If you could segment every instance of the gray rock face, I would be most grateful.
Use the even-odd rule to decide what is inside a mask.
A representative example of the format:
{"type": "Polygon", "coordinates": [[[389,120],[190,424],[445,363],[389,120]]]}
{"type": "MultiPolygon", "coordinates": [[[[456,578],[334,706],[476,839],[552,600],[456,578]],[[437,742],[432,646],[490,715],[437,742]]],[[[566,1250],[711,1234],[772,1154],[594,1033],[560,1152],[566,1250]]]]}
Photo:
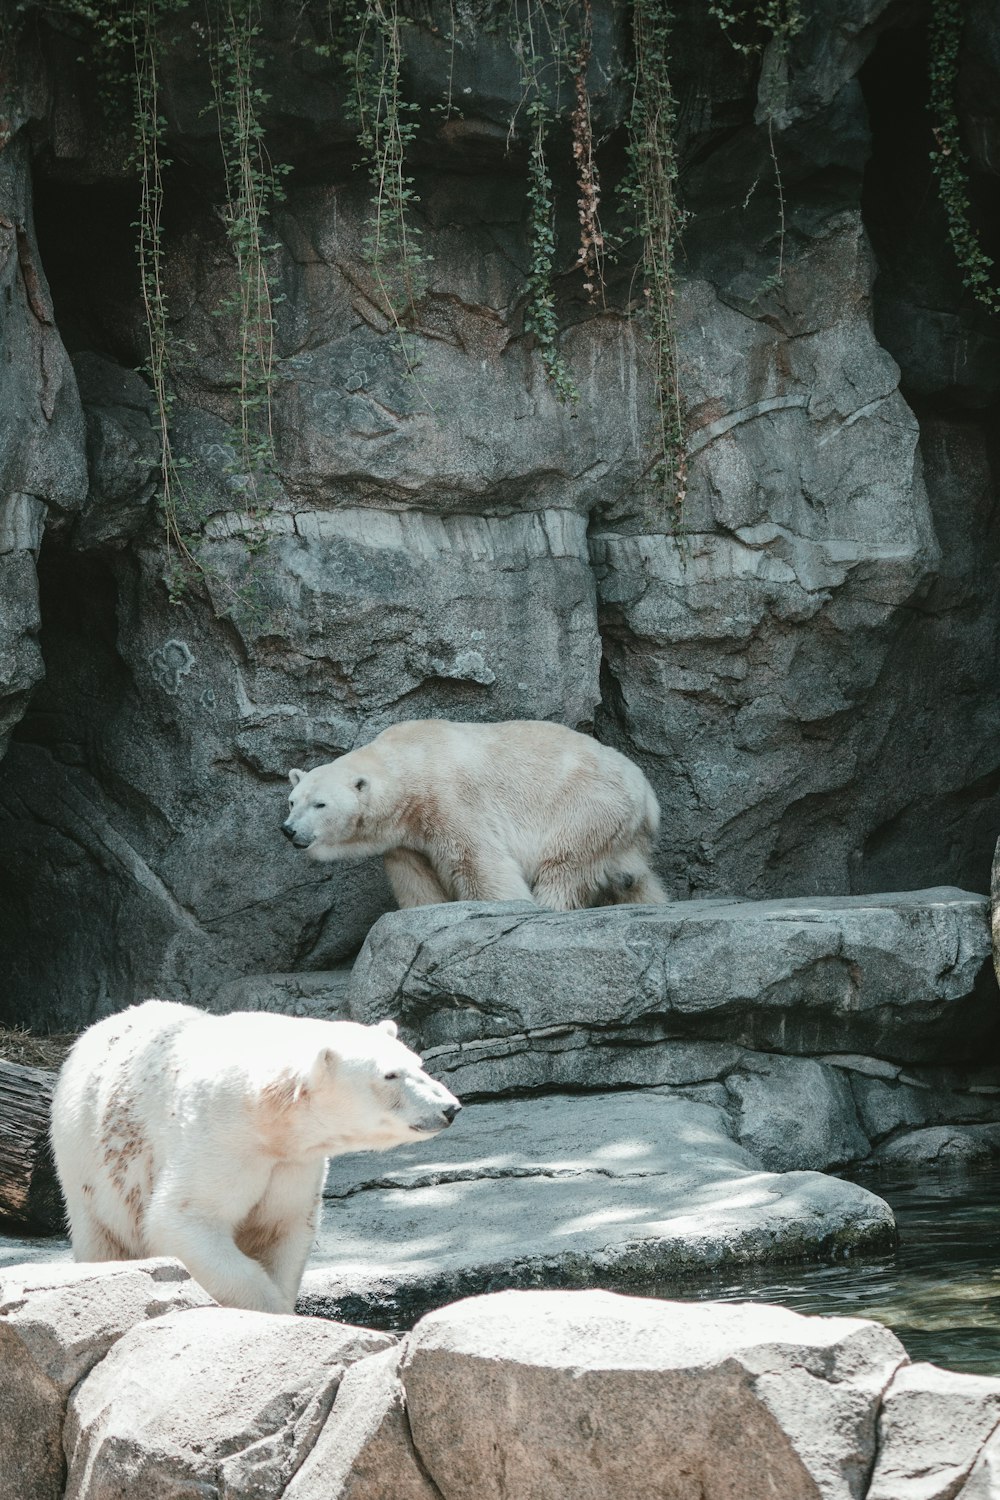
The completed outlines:
{"type": "Polygon", "coordinates": [[[732,1138],[732,1123],[720,1107],[657,1090],[568,1097],[544,1097],[468,1106],[447,1136],[389,1153],[336,1158],[331,1164],[317,1252],[303,1280],[298,1309],[382,1327],[385,1318],[407,1325],[422,1312],[469,1293],[519,1286],[578,1286],[601,1282],[636,1287],[697,1268],[836,1256],[893,1244],[896,1230],[887,1204],[857,1185],[811,1172],[770,1173],[732,1138]]]}
{"type": "Polygon", "coordinates": [[[1000,1124],[971,1125],[944,1125],[906,1131],[880,1145],[872,1157],[876,1164],[889,1167],[916,1168],[938,1165],[965,1166],[980,1164],[1000,1157],[1000,1124]]]}
{"type": "Polygon", "coordinates": [[[410,1425],[420,1457],[444,1495],[549,1500],[554,1494],[579,1496],[581,1500],[636,1500],[648,1494],[652,1474],[670,1495],[798,1500],[862,1500],[875,1447],[875,1412],[880,1394],[907,1356],[890,1332],[856,1319],[807,1319],[781,1308],[747,1304],[731,1307],[618,1298],[602,1292],[560,1293],[528,1292],[473,1299],[426,1317],[408,1341],[403,1370],[410,1425]]]}
{"type": "Polygon", "coordinates": [[[83,423],[73,372],[57,332],[51,300],[34,233],[30,176],[26,146],[19,138],[0,148],[0,332],[5,357],[0,365],[0,758],[5,753],[10,732],[24,712],[30,694],[45,672],[38,647],[40,620],[35,566],[48,511],[59,521],[78,509],[87,494],[87,480],[83,449],[83,423]]]}
{"type": "Polygon", "coordinates": [[[865,1500],[952,1500],[969,1474],[985,1444],[1000,1424],[1000,1381],[945,1371],[923,1363],[898,1369],[882,1398],[878,1432],[878,1455],[865,1500]]]}
{"type": "Polygon", "coordinates": [[[161,1318],[125,1336],[72,1396],[66,1430],[68,1464],[67,1500],[106,1500],[130,1491],[153,1500],[172,1500],[180,1495],[215,1494],[236,1500],[277,1500],[311,1446],[330,1408],[347,1364],[392,1345],[392,1336],[327,1323],[216,1308],[161,1318]]]}
{"type": "MultiPolygon", "coordinates": [[[[859,1049],[911,1061],[973,1058],[995,1033],[1000,1016],[991,971],[985,898],[947,889],[882,896],[751,903],[682,902],[663,908],[614,908],[585,913],[547,913],[522,905],[451,904],[387,914],[374,929],[354,969],[349,1005],[356,1019],[369,1021],[389,1011],[400,1020],[409,1039],[425,1050],[451,1047],[461,1073],[461,1043],[574,1030],[626,1045],[646,1045],[670,1037],[691,1037],[799,1053],[859,1049]]],[[[575,1050],[579,1083],[601,1085],[601,1048],[575,1050]]],[[[546,1053],[537,1074],[522,1055],[522,1086],[546,1082],[546,1053]]],[[[446,1070],[451,1057],[439,1049],[433,1056],[437,1070],[446,1070]]]]}
{"type": "Polygon", "coordinates": [[[414,1449],[405,1410],[405,1392],[398,1372],[402,1351],[399,1347],[362,1359],[345,1373],[336,1395],[335,1404],[312,1449],[286,1491],[283,1500],[380,1500],[391,1495],[393,1500],[440,1500],[441,1493],[424,1471],[414,1449]]]}
{"type": "Polygon", "coordinates": [[[152,1260],[111,1266],[73,1265],[14,1266],[0,1271],[0,1500],[61,1500],[65,1477],[63,1429],[68,1401],[74,1388],[108,1353],[112,1346],[136,1325],[177,1311],[207,1306],[212,1300],[176,1261],[152,1260]]]}

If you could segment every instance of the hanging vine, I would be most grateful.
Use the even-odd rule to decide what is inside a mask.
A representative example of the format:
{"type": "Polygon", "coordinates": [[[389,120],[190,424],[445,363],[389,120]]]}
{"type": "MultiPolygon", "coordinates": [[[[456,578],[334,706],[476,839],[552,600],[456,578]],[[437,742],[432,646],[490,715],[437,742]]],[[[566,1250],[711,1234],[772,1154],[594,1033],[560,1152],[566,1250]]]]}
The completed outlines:
{"type": "Polygon", "coordinates": [[[958,57],[963,22],[962,7],[958,0],[931,0],[929,50],[930,88],[929,104],[935,148],[929,156],[946,216],[949,237],[962,277],[963,284],[989,312],[1000,312],[1000,292],[992,283],[993,259],[984,251],[971,221],[971,207],[969,199],[968,158],[962,146],[956,107],[958,57]]]}
{"type": "MultiPolygon", "coordinates": [[[[805,24],[802,0],[710,0],[709,12],[718,22],[734,50],[746,57],[761,53],[767,45],[773,49],[772,65],[766,79],[761,82],[760,102],[766,115],[768,146],[778,211],[778,251],[775,271],[762,282],[755,295],[755,301],[767,292],[781,289],[784,279],[786,232],[786,204],[784,186],[775,140],[775,118],[779,111],[784,88],[785,70],[791,42],[805,24]]],[[[755,180],[743,202],[746,207],[757,185],[755,180]]]]}
{"type": "Polygon", "coordinates": [[[633,18],[635,65],[632,100],[628,123],[628,168],[622,190],[632,207],[641,238],[644,297],[654,351],[656,420],[654,472],[676,526],[682,518],[687,486],[687,467],[684,420],[680,387],[676,324],[675,262],[678,235],[685,219],[676,202],[677,163],[675,146],[676,110],[669,75],[674,16],[660,0],[635,0],[633,18]]]}
{"type": "Polygon", "coordinates": [[[708,11],[718,22],[734,50],[746,56],[758,53],[762,47],[762,39],[775,41],[786,54],[791,40],[801,31],[804,24],[803,0],[709,0],[708,11]]]}
{"type": "Polygon", "coordinates": [[[575,268],[583,273],[583,288],[590,302],[595,303],[603,296],[605,285],[603,268],[605,243],[599,216],[600,180],[595,155],[587,74],[593,46],[591,0],[582,0],[579,39],[574,58],[573,77],[575,100],[571,121],[573,155],[576,167],[579,197],[577,203],[580,238],[575,268]]]}
{"type": "Polygon", "coordinates": [[[553,186],[547,155],[548,136],[559,105],[562,85],[570,70],[572,50],[568,0],[548,8],[537,0],[514,0],[510,10],[508,37],[520,68],[522,98],[509,127],[512,137],[521,108],[527,120],[528,153],[529,267],[526,284],[525,331],[534,336],[546,373],[560,400],[574,403],[579,395],[558,342],[559,328],[554,289],[556,243],[553,186]]]}
{"type": "Polygon", "coordinates": [[[147,341],[146,373],[152,388],[160,441],[161,493],[165,533],[167,590],[173,602],[178,598],[199,566],[181,519],[182,476],[171,442],[171,416],[174,398],[170,375],[167,295],[165,290],[163,233],[164,171],[171,164],[164,154],[165,123],[161,110],[161,59],[158,24],[162,11],[162,0],[137,0],[128,8],[129,26],[127,37],[132,56],[132,119],[134,162],[140,180],[136,248],[147,341]]]}
{"type": "Polygon", "coordinates": [[[218,311],[235,316],[237,339],[235,380],[238,400],[240,462],[250,489],[256,494],[260,471],[274,463],[274,444],[272,410],[275,351],[274,301],[268,259],[275,248],[264,231],[268,215],[283,196],[281,178],[288,168],[273,165],[267,151],[260,114],[270,99],[258,82],[264,59],[260,45],[261,24],[258,0],[219,0],[216,6],[206,5],[206,37],[212,92],[224,172],[225,198],[222,217],[237,273],[237,288],[218,311]]]}
{"type": "Polygon", "coordinates": [[[420,201],[407,168],[407,155],[418,130],[418,107],[404,100],[401,89],[402,29],[409,21],[400,12],[399,0],[366,0],[356,15],[358,27],[356,45],[348,59],[353,71],[355,102],[363,160],[368,172],[371,194],[364,247],[382,299],[384,312],[401,332],[413,319],[415,309],[426,290],[426,266],[429,260],[422,247],[420,228],[412,222],[412,209],[420,201]]]}

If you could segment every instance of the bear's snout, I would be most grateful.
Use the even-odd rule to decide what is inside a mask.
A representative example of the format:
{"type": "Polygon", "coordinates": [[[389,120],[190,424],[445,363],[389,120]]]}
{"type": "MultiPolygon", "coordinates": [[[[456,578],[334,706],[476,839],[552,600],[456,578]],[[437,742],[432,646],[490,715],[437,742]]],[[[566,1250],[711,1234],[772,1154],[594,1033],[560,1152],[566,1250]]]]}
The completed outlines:
{"type": "Polygon", "coordinates": [[[443,1107],[442,1112],[449,1126],[458,1114],[462,1107],[458,1100],[443,1107]]]}
{"type": "Polygon", "coordinates": [[[281,825],[281,829],[284,834],[292,843],[295,848],[300,849],[305,849],[309,847],[313,840],[297,832],[294,826],[290,821],[286,821],[281,825]]]}

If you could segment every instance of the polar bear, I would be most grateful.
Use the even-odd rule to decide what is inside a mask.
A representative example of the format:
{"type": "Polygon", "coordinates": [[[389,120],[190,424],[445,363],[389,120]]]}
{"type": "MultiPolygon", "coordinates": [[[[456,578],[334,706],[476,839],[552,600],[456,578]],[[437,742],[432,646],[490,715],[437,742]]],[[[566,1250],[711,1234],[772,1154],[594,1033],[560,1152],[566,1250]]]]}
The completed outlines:
{"type": "Polygon", "coordinates": [[[650,867],[649,852],[658,827],[660,808],[643,773],[621,753],[565,726],[540,720],[479,724],[430,719],[401,723],[382,732],[370,743],[312,771],[290,770],[289,814],[281,829],[293,844],[320,862],[382,854],[392,891],[401,907],[461,900],[529,900],[557,911],[616,903],[662,903],[669,899],[650,867]]]}
{"type": "Polygon", "coordinates": [[[344,1152],[383,1148],[430,1137],[450,1124],[462,1106],[447,1089],[424,1072],[419,1058],[399,1041],[392,1020],[372,1026],[253,1012],[213,1016],[186,1005],[150,1000],[91,1026],[77,1041],[64,1063],[53,1097],[51,1134],[56,1167],[67,1205],[74,1257],[82,1262],[174,1255],[219,1303],[262,1311],[291,1313],[316,1225],[327,1157],[344,1152]]]}

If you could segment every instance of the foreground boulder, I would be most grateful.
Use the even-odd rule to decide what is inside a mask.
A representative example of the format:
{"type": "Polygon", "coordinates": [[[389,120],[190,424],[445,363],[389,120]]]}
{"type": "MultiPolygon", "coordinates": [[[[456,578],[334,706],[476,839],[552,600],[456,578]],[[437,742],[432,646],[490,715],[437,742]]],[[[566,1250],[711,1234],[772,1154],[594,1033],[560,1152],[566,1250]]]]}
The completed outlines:
{"type": "MultiPolygon", "coordinates": [[[[998,1380],[951,1372],[923,1363],[899,1369],[883,1397],[879,1421],[879,1452],[866,1500],[953,1500],[1000,1423],[1000,1384],[998,1380]]],[[[977,1493],[984,1500],[998,1492],[985,1487],[968,1493],[967,1500],[977,1493]]]]}
{"type": "Polygon", "coordinates": [[[178,1262],[164,1259],[102,1265],[74,1264],[14,1266],[0,1271],[0,1500],[59,1500],[64,1484],[63,1426],[70,1392],[132,1327],[168,1313],[207,1306],[213,1301],[178,1262]]]}
{"type": "Polygon", "coordinates": [[[286,1492],[283,1500],[401,1500],[440,1500],[441,1493],[428,1477],[416,1453],[407,1420],[405,1393],[399,1373],[402,1346],[363,1359],[346,1372],[337,1394],[335,1405],[313,1448],[286,1492]]]}
{"type": "Polygon", "coordinates": [[[216,1307],[159,1319],[126,1335],[72,1397],[65,1441],[70,1470],[65,1500],[106,1500],[130,1494],[146,1500],[178,1500],[182,1496],[225,1496],[227,1500],[277,1500],[315,1440],[348,1364],[393,1345],[392,1336],[329,1323],[216,1307]]]}
{"type": "Polygon", "coordinates": [[[876,1411],[881,1394],[907,1355],[893,1333],[865,1320],[807,1318],[776,1306],[664,1302],[616,1297],[602,1292],[566,1293],[523,1292],[466,1300],[425,1318],[409,1339],[402,1370],[413,1441],[429,1473],[444,1496],[529,1500],[638,1500],[655,1492],[682,1500],[820,1500],[845,1500],[863,1497],[876,1449],[876,1411]]]}
{"type": "MultiPolygon", "coordinates": [[[[699,901],[554,914],[524,903],[460,903],[390,912],[374,926],[354,969],[348,1003],[355,1019],[370,1022],[389,1011],[401,1020],[408,1040],[422,1049],[453,1048],[460,1067],[462,1045],[493,1037],[543,1043],[522,1047],[516,1075],[504,1077],[503,1087],[549,1084],[544,1040],[556,1029],[579,1030],[583,1041],[609,1044],[605,1054],[592,1045],[577,1050],[578,1075],[563,1082],[600,1087],[607,1053],[673,1038],[699,1038],[794,1054],[835,1052],[869,1053],[907,1063],[978,1060],[1000,1037],[1000,1009],[992,967],[987,898],[943,886],[919,892],[758,902],[699,901]]],[[[454,1084],[464,1093],[460,1070],[454,1084]]]]}

